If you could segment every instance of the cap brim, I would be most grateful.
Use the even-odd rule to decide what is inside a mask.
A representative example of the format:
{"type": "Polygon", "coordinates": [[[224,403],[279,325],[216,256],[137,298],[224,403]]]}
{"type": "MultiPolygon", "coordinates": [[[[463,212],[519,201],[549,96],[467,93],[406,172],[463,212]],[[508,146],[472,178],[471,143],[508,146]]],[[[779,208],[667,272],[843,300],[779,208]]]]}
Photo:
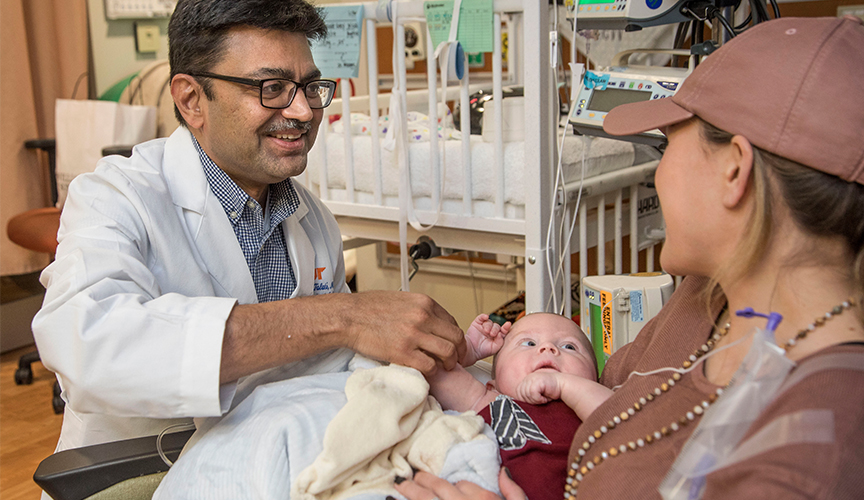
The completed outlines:
{"type": "Polygon", "coordinates": [[[614,108],[608,113],[604,120],[603,127],[606,133],[617,136],[634,135],[655,129],[661,129],[667,126],[684,121],[695,115],[675,103],[672,99],[667,98],[621,105],[614,108]]]}

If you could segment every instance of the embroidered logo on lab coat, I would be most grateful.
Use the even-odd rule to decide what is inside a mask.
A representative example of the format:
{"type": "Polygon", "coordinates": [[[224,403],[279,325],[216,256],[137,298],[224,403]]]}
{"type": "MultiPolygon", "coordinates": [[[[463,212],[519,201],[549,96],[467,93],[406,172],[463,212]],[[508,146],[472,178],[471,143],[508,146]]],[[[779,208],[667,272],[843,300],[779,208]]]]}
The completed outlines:
{"type": "Polygon", "coordinates": [[[326,280],[325,276],[325,272],[327,268],[326,266],[324,267],[318,267],[314,268],[314,278],[315,282],[314,287],[315,294],[333,293],[334,289],[332,280],[326,280]]]}

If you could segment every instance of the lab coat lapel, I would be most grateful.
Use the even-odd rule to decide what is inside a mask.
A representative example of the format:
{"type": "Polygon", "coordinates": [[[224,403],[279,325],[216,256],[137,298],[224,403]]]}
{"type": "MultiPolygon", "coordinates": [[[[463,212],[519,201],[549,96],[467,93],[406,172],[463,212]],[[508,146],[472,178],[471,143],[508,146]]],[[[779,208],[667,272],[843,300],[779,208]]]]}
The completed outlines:
{"type": "Polygon", "coordinates": [[[179,127],[168,140],[165,148],[164,173],[175,204],[182,209],[189,237],[194,241],[203,265],[217,286],[228,297],[237,298],[241,304],[257,303],[257,295],[251,275],[231,224],[226,215],[222,206],[210,188],[197,152],[192,141],[191,133],[184,127],[179,127]]]}
{"type": "Polygon", "coordinates": [[[296,288],[291,297],[314,295],[314,284],[312,268],[315,264],[315,249],[308,235],[301,222],[308,212],[309,208],[300,196],[300,204],[295,212],[289,217],[283,221],[283,233],[294,273],[296,284],[296,288]]]}

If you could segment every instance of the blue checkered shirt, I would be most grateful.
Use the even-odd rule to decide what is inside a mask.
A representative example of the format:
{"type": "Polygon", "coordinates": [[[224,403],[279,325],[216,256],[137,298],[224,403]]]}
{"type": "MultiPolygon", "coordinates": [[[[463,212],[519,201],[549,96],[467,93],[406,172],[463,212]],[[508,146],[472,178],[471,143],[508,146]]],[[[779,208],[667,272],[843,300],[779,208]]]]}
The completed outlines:
{"type": "Polygon", "coordinates": [[[259,302],[275,301],[289,298],[296,288],[296,281],[287,248],[281,223],[295,212],[299,206],[299,199],[290,179],[269,186],[267,203],[265,209],[243,190],[207,156],[193,135],[193,142],[197,150],[210,187],[222,205],[232,226],[245,258],[253,280],[259,302]]]}

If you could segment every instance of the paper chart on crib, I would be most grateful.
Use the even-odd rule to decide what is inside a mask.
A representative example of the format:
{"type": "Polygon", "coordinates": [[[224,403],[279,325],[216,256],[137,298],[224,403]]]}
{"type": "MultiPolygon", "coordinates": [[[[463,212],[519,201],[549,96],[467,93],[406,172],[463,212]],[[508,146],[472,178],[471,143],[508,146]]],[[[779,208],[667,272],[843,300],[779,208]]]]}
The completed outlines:
{"type": "Polygon", "coordinates": [[[312,50],[314,60],[324,78],[355,78],[359,76],[359,67],[362,21],[364,14],[364,9],[362,5],[351,5],[347,6],[323,6],[328,33],[325,39],[313,43],[312,50]]]}
{"type": "MultiPolygon", "coordinates": [[[[463,50],[467,53],[493,52],[493,0],[462,0],[459,16],[459,24],[457,32],[457,40],[461,43],[463,50]]],[[[433,44],[433,49],[443,42],[448,40],[454,4],[454,0],[433,0],[424,3],[424,11],[433,44]]]]}

